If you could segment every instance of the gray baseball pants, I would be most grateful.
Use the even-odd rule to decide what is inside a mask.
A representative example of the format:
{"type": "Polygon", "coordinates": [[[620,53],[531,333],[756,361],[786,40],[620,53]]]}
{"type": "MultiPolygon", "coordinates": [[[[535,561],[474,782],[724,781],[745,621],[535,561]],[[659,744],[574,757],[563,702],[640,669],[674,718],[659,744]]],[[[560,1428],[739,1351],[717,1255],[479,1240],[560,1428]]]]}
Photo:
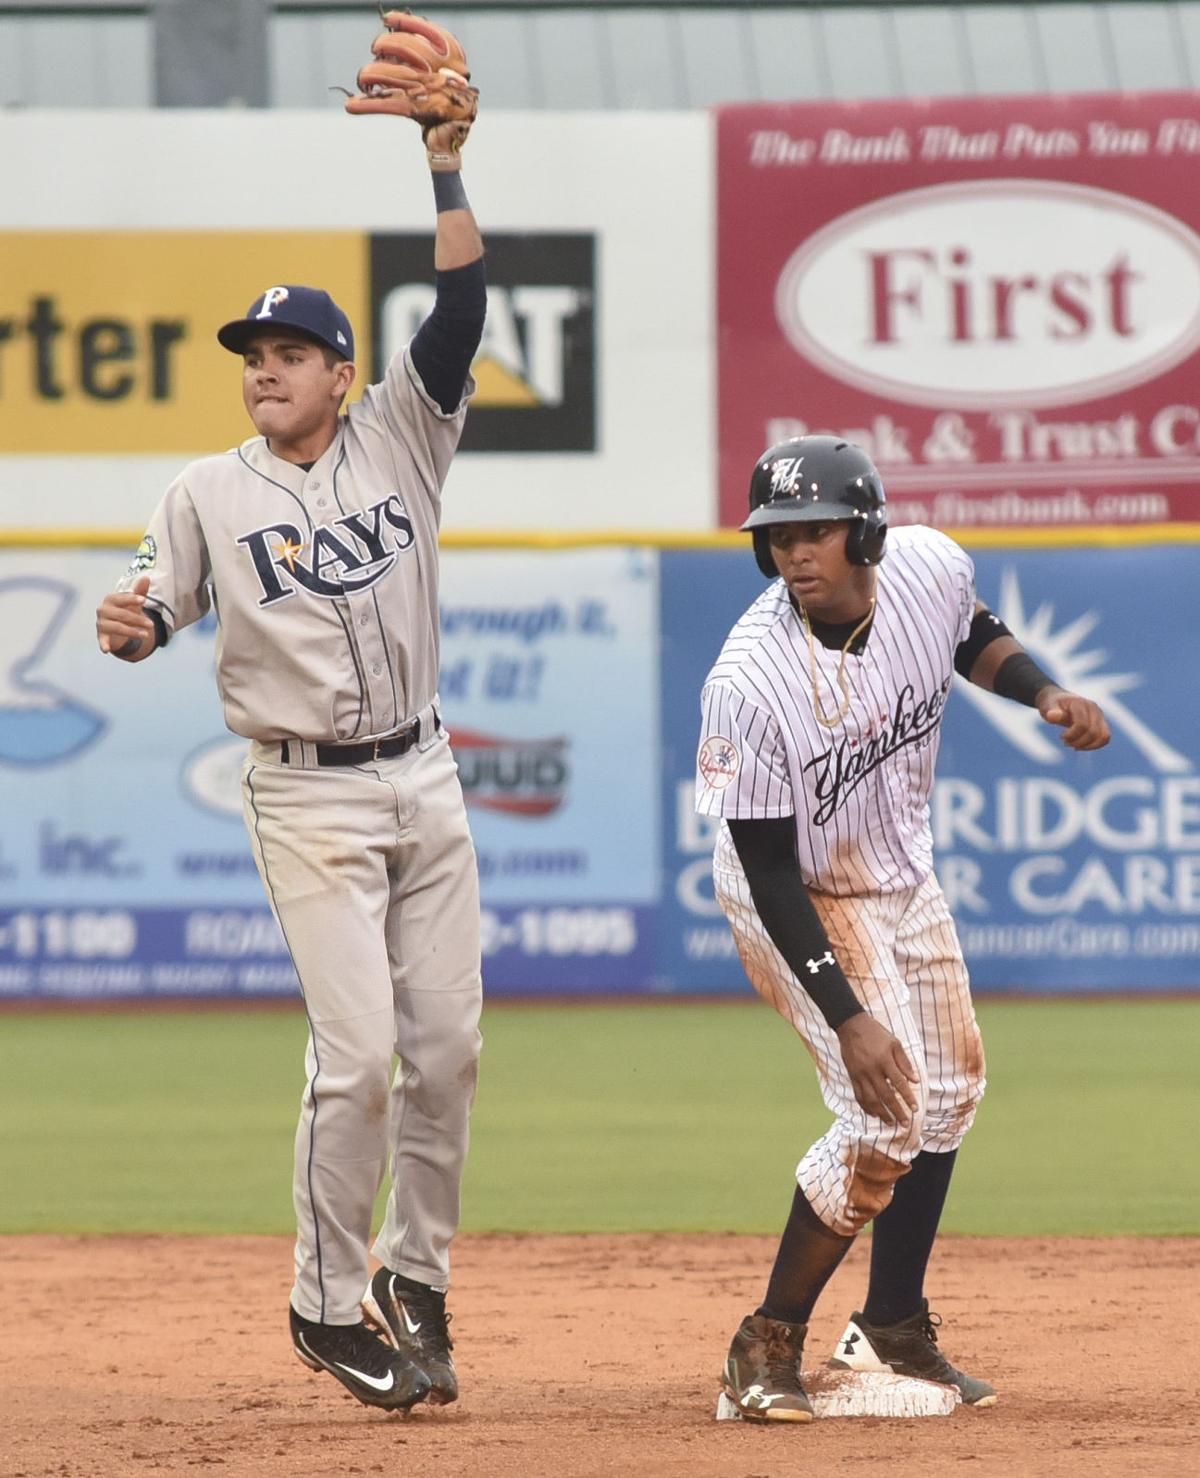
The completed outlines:
{"type": "Polygon", "coordinates": [[[430,737],[404,755],[351,768],[318,768],[313,745],[289,744],[290,765],[281,764],[279,744],[253,744],[243,772],[244,813],[261,878],[297,969],[309,1025],[305,1083],[296,1138],[293,1188],[297,1230],[292,1306],[302,1317],[332,1324],[356,1323],[369,1275],[368,1252],[374,1203],[390,1153],[391,1189],[374,1252],[392,1271],[442,1289],[448,1284],[480,1047],[481,988],[478,875],[457,769],[445,733],[430,727],[430,737]]]}

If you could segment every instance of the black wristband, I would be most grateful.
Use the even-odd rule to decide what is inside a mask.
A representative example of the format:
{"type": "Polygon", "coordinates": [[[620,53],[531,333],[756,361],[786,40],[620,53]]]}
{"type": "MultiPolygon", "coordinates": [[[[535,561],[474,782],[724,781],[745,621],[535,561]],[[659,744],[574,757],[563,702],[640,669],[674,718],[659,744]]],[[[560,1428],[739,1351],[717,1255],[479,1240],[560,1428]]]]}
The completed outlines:
{"type": "Polygon", "coordinates": [[[1035,708],[1037,696],[1047,687],[1057,686],[1052,678],[1047,675],[1025,651],[1011,655],[1003,662],[995,674],[992,686],[995,694],[1035,708]]]}
{"type": "Polygon", "coordinates": [[[439,214],[451,210],[470,210],[460,171],[431,171],[436,209],[439,214]]]}

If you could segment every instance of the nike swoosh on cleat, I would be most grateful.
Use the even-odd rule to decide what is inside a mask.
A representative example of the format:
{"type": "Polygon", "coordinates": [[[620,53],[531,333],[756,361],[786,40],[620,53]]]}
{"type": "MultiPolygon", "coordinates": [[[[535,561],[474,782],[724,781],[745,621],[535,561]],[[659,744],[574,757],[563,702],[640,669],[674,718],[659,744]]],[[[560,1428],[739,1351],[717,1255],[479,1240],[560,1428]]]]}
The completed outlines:
{"type": "MultiPolygon", "coordinates": [[[[389,1369],[386,1380],[376,1378],[343,1363],[334,1361],[329,1363],[337,1366],[357,1380],[383,1393],[392,1391],[394,1383],[394,1372],[389,1369]]],[[[304,1347],[309,1356],[320,1364],[324,1363],[311,1350],[301,1333],[297,1340],[297,1344],[304,1347]]]]}
{"type": "Polygon", "coordinates": [[[410,1335],[416,1335],[422,1327],[420,1322],[413,1323],[404,1304],[397,1294],[394,1276],[390,1281],[390,1290],[393,1301],[400,1313],[405,1326],[410,1335]]]}
{"type": "Polygon", "coordinates": [[[394,1372],[389,1371],[386,1380],[373,1377],[363,1371],[357,1370],[341,1362],[332,1362],[355,1379],[367,1385],[380,1392],[387,1392],[393,1389],[394,1383],[394,1372]]]}

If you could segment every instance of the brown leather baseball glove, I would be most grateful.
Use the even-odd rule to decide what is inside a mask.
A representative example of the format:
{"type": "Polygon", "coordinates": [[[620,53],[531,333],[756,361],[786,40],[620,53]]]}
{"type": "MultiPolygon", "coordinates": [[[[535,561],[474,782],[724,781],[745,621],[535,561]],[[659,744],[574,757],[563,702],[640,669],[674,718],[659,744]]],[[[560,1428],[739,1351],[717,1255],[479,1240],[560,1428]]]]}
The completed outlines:
{"type": "Polygon", "coordinates": [[[420,16],[393,10],[381,14],[386,29],[372,44],[373,59],[357,74],[358,93],[349,97],[344,107],[351,114],[388,113],[416,120],[432,156],[448,151],[455,156],[461,150],[477,112],[478,89],[470,84],[470,72],[461,43],[446,29],[420,16]]]}

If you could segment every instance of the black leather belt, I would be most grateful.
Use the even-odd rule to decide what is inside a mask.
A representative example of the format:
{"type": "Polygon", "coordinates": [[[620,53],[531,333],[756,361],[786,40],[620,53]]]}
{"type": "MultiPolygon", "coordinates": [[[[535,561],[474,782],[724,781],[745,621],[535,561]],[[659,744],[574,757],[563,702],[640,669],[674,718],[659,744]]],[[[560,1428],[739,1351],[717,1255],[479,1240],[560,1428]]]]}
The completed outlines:
{"type": "MultiPolygon", "coordinates": [[[[322,767],[356,766],[403,755],[420,741],[421,725],[419,717],[401,731],[379,739],[358,744],[332,744],[316,743],[315,750],[318,765],[322,767]]],[[[283,740],[280,747],[280,760],[285,765],[290,763],[290,741],[283,740]]],[[[434,714],[434,729],[440,728],[440,717],[434,714]]]]}

